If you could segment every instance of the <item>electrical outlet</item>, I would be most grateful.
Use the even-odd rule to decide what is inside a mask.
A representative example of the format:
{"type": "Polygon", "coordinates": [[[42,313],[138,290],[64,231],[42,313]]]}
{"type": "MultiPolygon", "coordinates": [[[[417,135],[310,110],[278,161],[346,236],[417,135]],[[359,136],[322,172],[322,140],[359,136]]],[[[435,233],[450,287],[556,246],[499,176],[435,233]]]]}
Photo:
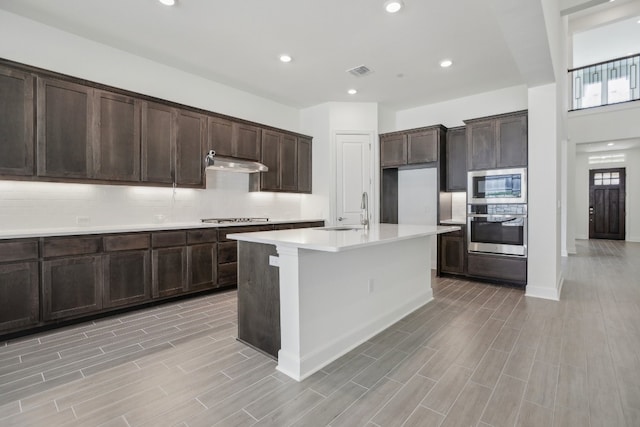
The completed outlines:
{"type": "Polygon", "coordinates": [[[369,279],[368,282],[368,293],[371,294],[374,292],[374,281],[373,279],[369,279]]]}
{"type": "Polygon", "coordinates": [[[86,216],[76,216],[76,224],[79,225],[88,225],[90,222],[90,217],[86,216]]]}

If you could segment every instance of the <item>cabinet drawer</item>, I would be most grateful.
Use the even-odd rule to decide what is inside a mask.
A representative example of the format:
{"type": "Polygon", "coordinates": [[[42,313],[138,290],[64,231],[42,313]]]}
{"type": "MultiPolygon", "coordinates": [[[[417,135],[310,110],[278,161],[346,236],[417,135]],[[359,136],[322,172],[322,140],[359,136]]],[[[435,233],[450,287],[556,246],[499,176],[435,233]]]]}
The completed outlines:
{"type": "Polygon", "coordinates": [[[161,232],[152,234],[152,247],[155,248],[167,247],[178,246],[182,246],[186,245],[186,231],[172,231],[170,232],[161,232]]]}
{"type": "Polygon", "coordinates": [[[92,254],[101,252],[102,248],[102,238],[99,236],[91,236],[87,237],[53,238],[45,238],[43,242],[43,257],[46,258],[62,256],[92,254]]]}
{"type": "Polygon", "coordinates": [[[38,240],[33,240],[16,240],[0,241],[0,262],[6,262],[27,260],[38,259],[38,240]]]}
{"type": "Polygon", "coordinates": [[[233,241],[218,243],[218,263],[220,264],[232,262],[237,262],[237,242],[233,241]]]}
{"type": "Polygon", "coordinates": [[[216,242],[218,230],[215,228],[211,228],[209,229],[203,229],[188,231],[187,234],[187,242],[189,245],[194,244],[207,243],[216,242]]]}
{"type": "MultiPolygon", "coordinates": [[[[463,227],[462,225],[460,230],[444,233],[443,232],[442,236],[455,237],[463,237],[465,236],[464,229],[464,225],[463,227]]],[[[446,226],[451,226],[451,224],[441,224],[439,225],[446,226]]]]}
{"type": "Polygon", "coordinates": [[[519,258],[473,254],[469,253],[468,260],[467,271],[469,275],[489,279],[494,279],[499,281],[512,282],[520,284],[526,283],[527,279],[527,260],[519,258]]]}
{"type": "Polygon", "coordinates": [[[150,238],[150,234],[129,234],[125,235],[104,236],[104,250],[108,252],[129,250],[144,249],[149,248],[150,238]]]}
{"type": "Polygon", "coordinates": [[[231,227],[227,227],[223,229],[222,228],[218,230],[218,241],[221,242],[225,241],[229,241],[232,239],[227,239],[227,234],[241,233],[252,232],[265,231],[269,231],[273,230],[273,225],[262,225],[258,226],[251,226],[231,227]]]}

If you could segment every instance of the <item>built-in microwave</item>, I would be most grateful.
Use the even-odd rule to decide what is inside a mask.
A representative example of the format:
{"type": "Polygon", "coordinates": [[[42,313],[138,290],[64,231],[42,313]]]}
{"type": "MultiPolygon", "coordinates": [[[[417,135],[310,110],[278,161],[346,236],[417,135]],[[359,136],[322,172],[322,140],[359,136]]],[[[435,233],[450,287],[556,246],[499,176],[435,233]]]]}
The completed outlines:
{"type": "Polygon", "coordinates": [[[510,169],[472,171],[468,171],[468,204],[480,204],[515,203],[522,204],[527,203],[527,168],[514,168],[510,169]]]}

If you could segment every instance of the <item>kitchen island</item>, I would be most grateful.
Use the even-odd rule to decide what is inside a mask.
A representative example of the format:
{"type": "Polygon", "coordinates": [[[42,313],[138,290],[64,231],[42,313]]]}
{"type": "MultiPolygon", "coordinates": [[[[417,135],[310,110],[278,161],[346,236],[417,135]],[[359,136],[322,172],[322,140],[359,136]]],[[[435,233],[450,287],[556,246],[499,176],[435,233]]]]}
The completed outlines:
{"type": "Polygon", "coordinates": [[[358,227],[335,227],[229,234],[228,238],[238,240],[238,339],[277,357],[278,370],[299,381],[305,378],[433,299],[431,284],[431,239],[438,234],[459,230],[458,226],[440,226],[372,224],[368,230],[358,227]]]}

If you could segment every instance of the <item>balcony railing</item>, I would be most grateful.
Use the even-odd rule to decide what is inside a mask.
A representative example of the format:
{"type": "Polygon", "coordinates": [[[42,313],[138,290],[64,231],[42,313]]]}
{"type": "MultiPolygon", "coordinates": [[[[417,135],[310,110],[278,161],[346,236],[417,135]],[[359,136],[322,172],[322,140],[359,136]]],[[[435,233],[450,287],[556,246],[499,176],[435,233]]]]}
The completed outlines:
{"type": "Polygon", "coordinates": [[[640,99],[640,89],[638,84],[640,67],[640,55],[632,55],[612,60],[569,70],[569,77],[572,83],[572,110],[582,109],[638,100],[640,99]]]}

